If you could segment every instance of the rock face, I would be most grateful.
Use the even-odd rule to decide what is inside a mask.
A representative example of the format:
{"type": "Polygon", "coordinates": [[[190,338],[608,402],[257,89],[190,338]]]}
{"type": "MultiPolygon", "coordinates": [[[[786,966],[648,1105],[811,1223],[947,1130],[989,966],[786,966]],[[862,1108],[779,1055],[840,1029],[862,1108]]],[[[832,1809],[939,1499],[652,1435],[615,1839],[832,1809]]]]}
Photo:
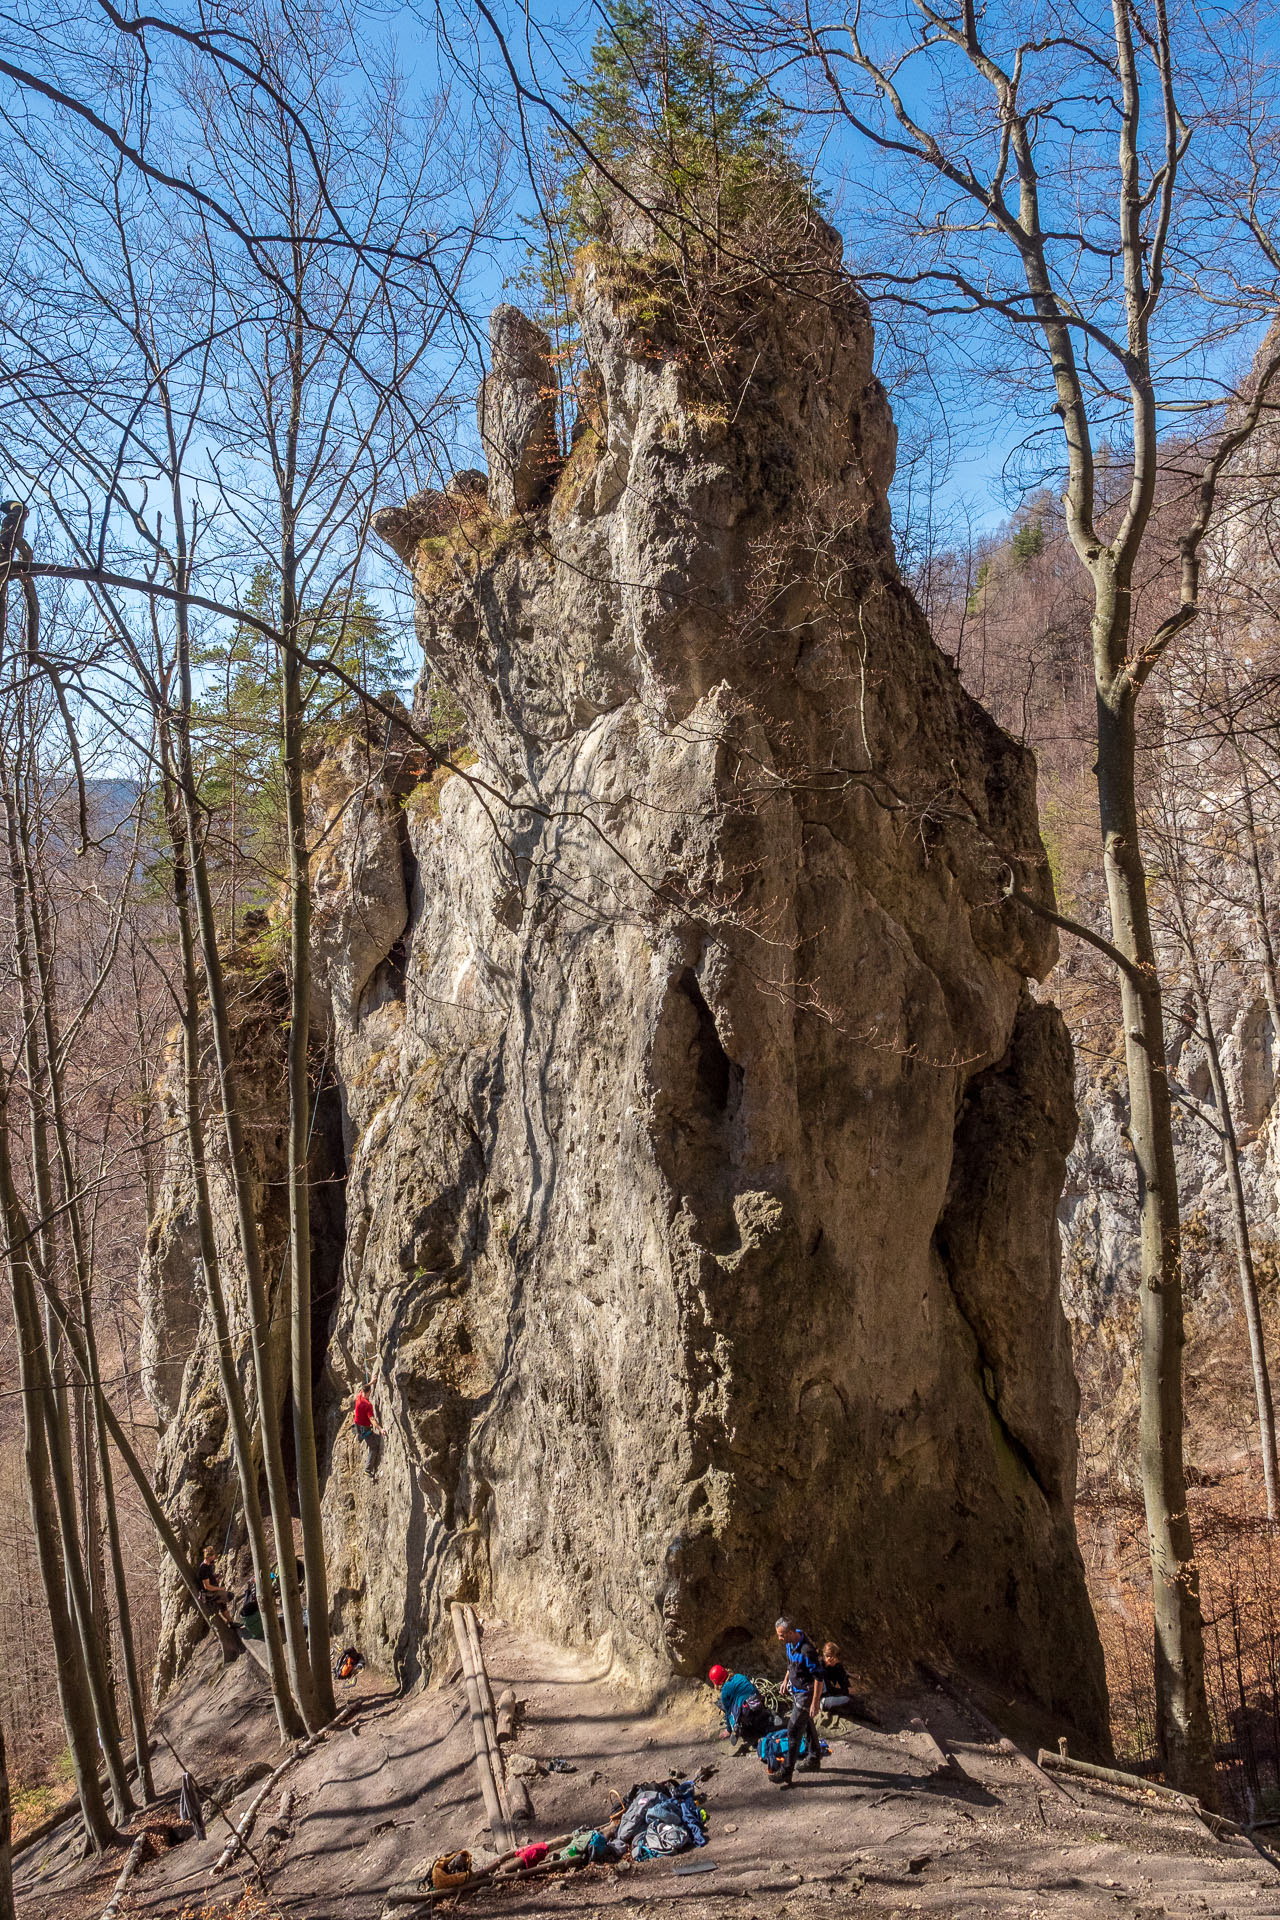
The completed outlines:
{"type": "Polygon", "coordinates": [[[464,540],[437,532],[430,500],[397,510],[387,535],[412,556],[427,669],[416,712],[418,741],[447,686],[475,751],[433,772],[409,733],[392,768],[378,746],[344,748],[317,776],[316,951],[343,1105],[347,1239],[325,1370],[327,1540],[339,1630],[416,1678],[447,1645],[447,1601],[460,1594],[568,1641],[608,1641],[620,1666],[657,1684],[755,1644],[784,1607],[881,1670],[925,1651],[1000,1677],[1105,1741],[1103,1672],[1073,1530],[1075,1388],[1061,1306],[1054,1211],[1074,1130],[1071,1051],[1059,1014],[1028,994],[1056,952],[1048,926],[1002,895],[1008,868],[1026,893],[1047,892],[1030,760],[963,691],[893,565],[886,499],[895,443],[864,305],[824,253],[801,295],[761,286],[705,313],[705,354],[664,318],[662,272],[588,256],[579,287],[589,412],[543,506],[525,455],[547,455],[546,422],[531,405],[532,335],[503,317],[484,399],[496,469],[464,540]],[[387,1436],[376,1474],[365,1475],[341,1407],[366,1377],[387,1436]]]}
{"type": "Polygon", "coordinates": [[[495,309],[490,320],[491,374],[482,384],[477,406],[478,431],[490,464],[490,503],[494,513],[504,519],[539,506],[550,490],[559,461],[556,421],[556,388],[550,337],[516,307],[504,304],[495,309]]]}

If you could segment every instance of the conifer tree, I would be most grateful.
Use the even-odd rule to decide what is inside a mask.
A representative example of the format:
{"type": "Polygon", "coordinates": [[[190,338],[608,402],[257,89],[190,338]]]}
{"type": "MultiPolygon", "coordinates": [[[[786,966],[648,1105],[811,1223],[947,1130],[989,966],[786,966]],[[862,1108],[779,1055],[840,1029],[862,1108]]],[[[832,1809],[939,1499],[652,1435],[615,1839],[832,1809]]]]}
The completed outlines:
{"type": "Polygon", "coordinates": [[[563,361],[572,361],[576,335],[569,293],[579,249],[593,241],[611,244],[618,240],[618,214],[626,212],[628,194],[653,216],[655,253],[675,259],[692,279],[712,279],[719,272],[728,235],[737,237],[736,258],[747,252],[740,237],[755,218],[799,228],[819,203],[794,150],[792,126],[756,83],[746,80],[703,25],[681,16],[661,0],[612,0],[595,40],[586,77],[567,88],[573,132],[552,139],[541,184],[540,233],[521,283],[536,293],[540,317],[563,361]]]}

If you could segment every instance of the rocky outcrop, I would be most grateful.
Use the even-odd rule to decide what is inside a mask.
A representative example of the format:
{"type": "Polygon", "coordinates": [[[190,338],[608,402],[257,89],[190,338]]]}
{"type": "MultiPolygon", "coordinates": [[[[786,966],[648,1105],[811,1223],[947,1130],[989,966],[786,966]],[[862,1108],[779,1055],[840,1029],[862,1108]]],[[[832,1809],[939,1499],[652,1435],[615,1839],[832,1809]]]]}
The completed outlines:
{"type": "Polygon", "coordinates": [[[490,320],[491,373],[482,383],[477,411],[478,432],[490,465],[489,495],[492,512],[503,520],[536,508],[546,499],[560,464],[556,417],[557,385],[552,363],[552,345],[548,335],[517,308],[503,304],[495,309],[490,320]]]}
{"type": "Polygon", "coordinates": [[[342,1096],[347,1240],[320,1398],[327,1413],[325,1519],[340,1631],[411,1678],[431,1671],[459,1594],[572,1642],[604,1642],[630,1673],[660,1683],[755,1643],[784,1606],[880,1669],[928,1650],[994,1675],[1105,1741],[1102,1669],[1073,1530],[1075,1392],[1061,1307],[1053,1212],[1073,1131],[1070,1046],[1057,1013],[1028,994],[1055,959],[1052,932],[1003,888],[1048,895],[1030,760],[963,691],[894,567],[886,501],[895,444],[864,303],[839,273],[836,237],[825,233],[796,292],[765,281],[706,302],[695,352],[660,265],[588,252],[578,284],[586,409],[562,470],[547,433],[532,333],[503,317],[481,414],[495,470],[449,525],[442,495],[423,496],[380,523],[414,570],[426,671],[413,724],[395,749],[352,742],[316,776],[316,959],[342,1096]],[[365,1475],[341,1409],[364,1377],[388,1434],[376,1474],[365,1475]],[[423,755],[442,686],[463,711],[471,750],[432,767],[423,755]]]}
{"type": "MultiPolygon", "coordinates": [[[[1059,1017],[1026,993],[1055,953],[1043,924],[1001,900],[1001,865],[1044,887],[1030,762],[964,694],[894,570],[885,501],[894,443],[862,301],[831,273],[812,297],[755,299],[719,316],[715,353],[702,363],[654,323],[663,292],[596,258],[582,272],[580,325],[595,403],[545,509],[515,522],[498,508],[462,552],[426,537],[413,556],[427,665],[463,707],[479,764],[433,777],[407,799],[403,910],[354,888],[339,913],[382,928],[389,972],[348,1036],[349,1247],[331,1357],[335,1397],[371,1367],[389,1438],[377,1477],[361,1478],[339,1435],[326,1500],[336,1587],[351,1627],[415,1664],[439,1642],[445,1602],[461,1592],[577,1640],[605,1637],[633,1671],[691,1673],[792,1606],[874,1659],[942,1646],[1100,1727],[1101,1673],[1072,1530],[1074,1384],[1059,1304],[1053,1210],[1073,1129],[1070,1050],[1059,1017]]],[[[375,778],[346,809],[386,846],[374,866],[383,882],[394,866],[375,778]]]]}

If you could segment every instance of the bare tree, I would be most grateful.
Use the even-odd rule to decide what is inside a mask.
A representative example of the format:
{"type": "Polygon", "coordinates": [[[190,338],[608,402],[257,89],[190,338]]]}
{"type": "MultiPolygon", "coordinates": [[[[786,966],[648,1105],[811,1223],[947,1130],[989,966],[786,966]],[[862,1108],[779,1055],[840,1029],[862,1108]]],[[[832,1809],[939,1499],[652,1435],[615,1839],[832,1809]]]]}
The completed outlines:
{"type": "Polygon", "coordinates": [[[1223,330],[1269,321],[1280,304],[1277,253],[1271,238],[1275,123],[1264,70],[1241,33],[1228,52],[1224,24],[1172,19],[1163,1],[1077,8],[1069,24],[1027,5],[994,14],[918,0],[905,20],[887,7],[793,6],[786,0],[736,0],[706,9],[713,29],[800,111],[857,142],[867,223],[855,234],[863,284],[902,315],[927,315],[939,341],[959,338],[1038,422],[1041,472],[1059,470],[1068,534],[1091,597],[1091,655],[1097,705],[1097,796],[1111,935],[1073,928],[1109,954],[1119,976],[1141,1228],[1141,1453],[1152,1571],[1160,1748],[1171,1778],[1212,1799],[1215,1791],[1197,1580],[1182,1453],[1180,1227],[1160,984],[1141,839],[1135,754],[1138,707],[1154,668],[1199,611],[1202,550],[1222,475],[1275,401],[1280,343],[1270,341],[1249,387],[1233,380],[1223,330]],[[1156,502],[1162,420],[1192,408],[1204,422],[1187,478],[1175,582],[1150,622],[1135,618],[1134,589],[1156,502]],[[1097,483],[1102,455],[1127,473],[1118,515],[1104,522],[1097,483]]]}
{"type": "MultiPolygon", "coordinates": [[[[153,732],[182,826],[173,854],[185,897],[174,905],[198,951],[247,1300],[258,1431],[241,1430],[212,1236],[202,1235],[203,1262],[255,1566],[260,1557],[247,1489],[260,1451],[272,1519],[289,1670],[274,1676],[281,1727],[320,1725],[332,1712],[327,1593],[313,1417],[308,1162],[310,1045],[309,870],[302,759],[311,730],[357,709],[370,691],[349,652],[348,615],[362,583],[373,492],[394,469],[399,492],[413,492],[438,451],[472,333],[458,294],[492,199],[496,171],[486,157],[475,197],[454,158],[465,138],[445,99],[411,107],[402,77],[345,13],[300,15],[283,0],[242,11],[233,32],[91,8],[77,52],[51,67],[33,36],[28,59],[0,63],[19,104],[9,115],[4,194],[25,233],[5,312],[10,394],[19,402],[4,431],[8,470],[61,550],[25,576],[60,575],[88,589],[79,607],[103,639],[91,669],[72,678],[80,715],[133,741],[153,732]],[[290,918],[289,1160],[292,1408],[312,1644],[304,1636],[280,1424],[284,1396],[246,1143],[224,973],[225,936],[209,854],[211,821],[196,730],[200,680],[195,627],[207,645],[211,608],[232,621],[264,564],[274,605],[256,627],[278,650],[290,918]],[[158,651],[131,624],[134,592],[152,609],[140,625],[166,634],[158,651]],[[33,98],[51,108],[52,122],[21,110],[33,98]],[[154,111],[159,96],[176,109],[168,122],[154,111]]],[[[187,1122],[199,1221],[208,1226],[203,1151],[191,1087],[196,1035],[188,982],[180,991],[188,1060],[187,1122]]]]}

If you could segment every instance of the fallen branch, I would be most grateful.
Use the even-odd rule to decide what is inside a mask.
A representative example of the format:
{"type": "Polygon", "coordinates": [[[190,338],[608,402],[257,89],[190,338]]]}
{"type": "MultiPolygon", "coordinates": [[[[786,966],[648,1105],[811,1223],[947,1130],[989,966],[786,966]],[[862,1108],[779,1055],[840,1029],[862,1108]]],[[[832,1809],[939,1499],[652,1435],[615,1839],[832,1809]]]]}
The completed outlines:
{"type": "Polygon", "coordinates": [[[508,1686],[498,1698],[496,1718],[496,1733],[499,1743],[510,1740],[514,1737],[518,1705],[517,1698],[513,1689],[508,1686]]]}
{"type": "Polygon", "coordinates": [[[232,1837],[214,1865],[213,1871],[216,1876],[225,1871],[243,1847],[247,1852],[247,1838],[251,1833],[261,1806],[286,1772],[320,1745],[329,1733],[336,1731],[341,1724],[358,1710],[359,1703],[352,1702],[341,1710],[330,1723],[296,1748],[267,1778],[237,1826],[233,1827],[232,1837]]]}
{"type": "Polygon", "coordinates": [[[129,1852],[110,1899],[99,1920],[114,1920],[131,1879],[141,1863],[148,1837],[145,1831],[137,1836],[129,1852]]]}
{"type": "Polygon", "coordinates": [[[295,1797],[293,1789],[288,1787],[282,1794],[276,1817],[264,1833],[263,1840],[272,1840],[283,1841],[288,1838],[295,1797]]]}
{"type": "MultiPolygon", "coordinates": [[[[190,1774],[190,1770],[162,1728],[157,1727],[156,1731],[176,1763],[181,1774],[190,1774]]],[[[252,1861],[264,1893],[267,1889],[266,1874],[261,1862],[246,1841],[243,1846],[252,1861]]],[[[234,1834],[235,1829],[229,1817],[221,1805],[214,1802],[216,1814],[234,1834]]],[[[198,1788],[194,1775],[191,1775],[192,1785],[198,1788]]]]}
{"type": "Polygon", "coordinates": [[[1200,1820],[1216,1838],[1247,1837],[1242,1827],[1224,1816],[1207,1810],[1197,1798],[1172,1787],[1120,1770],[1078,1760],[1062,1752],[1055,1754],[1042,1749],[1038,1756],[1040,1766],[1128,1791],[1151,1795],[1177,1805],[1200,1820]]]}

